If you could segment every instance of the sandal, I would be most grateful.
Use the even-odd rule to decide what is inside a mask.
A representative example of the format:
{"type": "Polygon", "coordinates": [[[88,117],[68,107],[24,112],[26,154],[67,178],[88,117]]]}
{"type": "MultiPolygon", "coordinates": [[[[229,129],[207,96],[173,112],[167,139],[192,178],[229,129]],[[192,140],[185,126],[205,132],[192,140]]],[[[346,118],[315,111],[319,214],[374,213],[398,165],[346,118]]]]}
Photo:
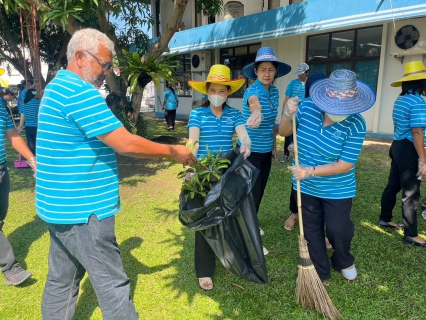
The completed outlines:
{"type": "Polygon", "coordinates": [[[298,220],[298,215],[293,213],[292,212],[290,216],[286,221],[284,227],[286,230],[290,231],[294,229],[295,224],[298,220]]]}
{"type": "Polygon", "coordinates": [[[327,237],[325,237],[325,241],[326,249],[333,249],[333,248],[327,237]]]}
{"type": "Polygon", "coordinates": [[[200,287],[204,290],[207,291],[213,290],[214,287],[213,284],[212,278],[208,277],[204,277],[202,278],[198,278],[200,287]]]}

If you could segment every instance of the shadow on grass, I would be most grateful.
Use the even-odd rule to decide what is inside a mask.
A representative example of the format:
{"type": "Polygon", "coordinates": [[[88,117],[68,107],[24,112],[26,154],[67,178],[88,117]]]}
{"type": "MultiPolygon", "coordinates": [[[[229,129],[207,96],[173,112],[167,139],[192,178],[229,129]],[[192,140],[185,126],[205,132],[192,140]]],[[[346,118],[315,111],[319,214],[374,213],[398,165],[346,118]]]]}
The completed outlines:
{"type": "Polygon", "coordinates": [[[17,260],[24,269],[28,269],[25,260],[29,252],[29,250],[32,244],[43,236],[48,230],[46,223],[44,222],[36,215],[33,220],[19,227],[12,232],[7,237],[11,244],[14,250],[15,256],[17,260]]]}
{"type": "MultiPolygon", "coordinates": [[[[176,261],[174,259],[166,264],[153,267],[149,267],[139,261],[132,253],[133,250],[138,248],[143,244],[143,239],[139,237],[130,237],[122,242],[119,246],[121,256],[126,273],[130,281],[130,296],[133,297],[135,289],[137,285],[139,274],[149,274],[156,273],[175,265],[176,261]]],[[[89,278],[87,278],[84,282],[81,287],[83,291],[78,301],[74,318],[81,320],[90,319],[95,309],[99,306],[95,292],[89,278]]]]}

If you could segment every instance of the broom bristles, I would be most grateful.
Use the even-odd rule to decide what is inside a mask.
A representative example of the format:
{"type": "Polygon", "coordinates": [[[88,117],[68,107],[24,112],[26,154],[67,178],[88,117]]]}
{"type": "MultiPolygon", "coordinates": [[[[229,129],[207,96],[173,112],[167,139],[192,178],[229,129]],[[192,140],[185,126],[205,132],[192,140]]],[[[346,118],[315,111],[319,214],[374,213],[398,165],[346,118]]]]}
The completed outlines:
{"type": "Polygon", "coordinates": [[[340,314],[329,297],[320,278],[317,273],[309,256],[306,239],[300,237],[299,241],[300,255],[300,264],[298,270],[298,280],[296,288],[296,302],[301,304],[302,308],[306,308],[315,310],[332,320],[337,320],[340,316],[340,314]]]}

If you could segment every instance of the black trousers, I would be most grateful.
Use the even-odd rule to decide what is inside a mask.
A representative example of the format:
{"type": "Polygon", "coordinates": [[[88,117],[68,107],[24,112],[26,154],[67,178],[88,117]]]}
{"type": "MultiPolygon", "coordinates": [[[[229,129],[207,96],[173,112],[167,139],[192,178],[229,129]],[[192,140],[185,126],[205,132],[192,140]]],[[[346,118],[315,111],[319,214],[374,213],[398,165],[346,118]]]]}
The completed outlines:
{"type": "Polygon", "coordinates": [[[413,143],[407,139],[393,141],[389,151],[389,156],[391,159],[391,167],[387,185],[382,194],[381,203],[381,209],[380,220],[387,222],[392,221],[392,212],[396,203],[396,196],[402,189],[402,215],[404,222],[404,234],[411,237],[418,237],[417,222],[417,207],[420,196],[420,188],[421,180],[418,180],[416,175],[418,171],[418,155],[413,143]]]}
{"type": "Polygon", "coordinates": [[[258,214],[261,201],[263,197],[265,188],[268,180],[271,168],[272,162],[272,151],[265,153],[252,152],[247,159],[260,171],[259,175],[255,183],[252,193],[254,200],[257,213],[258,214]]]}
{"type": "Polygon", "coordinates": [[[9,204],[10,181],[7,169],[5,166],[3,169],[0,169],[0,267],[2,268],[2,272],[9,270],[16,262],[13,250],[11,245],[9,241],[6,237],[2,230],[7,213],[9,204]]]}
{"type": "Polygon", "coordinates": [[[214,252],[202,234],[198,230],[195,233],[195,267],[197,278],[212,277],[214,273],[215,269],[215,254],[214,252]]]}
{"type": "Polygon", "coordinates": [[[284,156],[289,156],[290,152],[288,150],[289,145],[292,143],[293,143],[293,135],[291,135],[286,137],[285,136],[284,149],[284,156]]]}
{"type": "Polygon", "coordinates": [[[165,113],[164,113],[168,128],[172,127],[174,130],[176,114],[176,109],[174,110],[165,110],[165,113]]]}
{"type": "Polygon", "coordinates": [[[36,155],[36,143],[37,127],[25,127],[25,131],[26,135],[27,145],[30,150],[33,154],[34,155],[36,155]]]}
{"type": "Polygon", "coordinates": [[[315,268],[321,280],[325,280],[331,278],[331,273],[330,262],[328,258],[325,242],[324,223],[326,227],[327,236],[333,248],[333,253],[331,259],[331,264],[335,269],[339,271],[347,268],[354,264],[355,259],[350,252],[351,244],[354,234],[354,225],[350,219],[350,214],[352,206],[352,198],[344,199],[324,199],[301,193],[303,222],[305,237],[308,243],[309,254],[315,268]]]}
{"type": "Polygon", "coordinates": [[[293,184],[292,182],[291,193],[290,191],[289,202],[289,209],[291,213],[298,213],[297,200],[297,194],[296,190],[293,189],[293,184]]]}

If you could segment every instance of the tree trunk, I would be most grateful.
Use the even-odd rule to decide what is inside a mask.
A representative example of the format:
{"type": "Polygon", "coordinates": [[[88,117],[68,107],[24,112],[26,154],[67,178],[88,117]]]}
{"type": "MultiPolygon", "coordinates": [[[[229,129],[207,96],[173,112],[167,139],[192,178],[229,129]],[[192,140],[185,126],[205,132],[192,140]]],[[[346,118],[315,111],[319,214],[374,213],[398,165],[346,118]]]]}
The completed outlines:
{"type": "Polygon", "coordinates": [[[165,29],[164,29],[162,34],[158,42],[151,46],[147,53],[142,57],[142,62],[145,62],[148,57],[152,56],[156,56],[160,57],[164,52],[169,52],[168,45],[171,39],[176,32],[182,20],[182,18],[188,3],[188,0],[174,0],[174,8],[165,29]]]}
{"type": "Polygon", "coordinates": [[[67,48],[68,44],[68,41],[63,40],[62,45],[56,60],[53,64],[49,64],[49,68],[46,79],[46,84],[48,84],[56,75],[58,71],[62,69],[63,65],[62,60],[66,55],[67,48]]]}
{"type": "Polygon", "coordinates": [[[137,85],[135,90],[132,95],[131,100],[131,105],[133,109],[133,122],[136,124],[138,120],[141,106],[143,95],[143,94],[145,87],[140,87],[142,86],[137,85]]]}
{"type": "MultiPolygon", "coordinates": [[[[33,76],[26,63],[22,53],[21,46],[19,42],[19,38],[14,37],[12,33],[4,32],[1,36],[9,46],[6,48],[0,48],[0,57],[4,58],[10,64],[24,76],[26,70],[28,78],[32,78],[33,76]],[[4,52],[7,50],[8,53],[4,52]]],[[[0,20],[3,25],[3,30],[12,30],[12,26],[9,22],[9,18],[5,14],[3,10],[0,10],[0,20]]]]}

